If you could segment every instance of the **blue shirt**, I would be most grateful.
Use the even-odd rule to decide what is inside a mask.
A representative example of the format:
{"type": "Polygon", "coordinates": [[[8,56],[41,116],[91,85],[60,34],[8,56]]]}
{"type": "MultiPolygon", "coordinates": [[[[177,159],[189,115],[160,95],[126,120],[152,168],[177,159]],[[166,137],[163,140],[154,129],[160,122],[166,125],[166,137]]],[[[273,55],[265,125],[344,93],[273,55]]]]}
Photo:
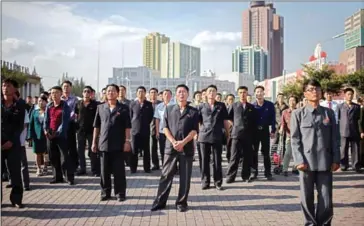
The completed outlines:
{"type": "MultiPolygon", "coordinates": [[[[160,133],[164,133],[163,129],[164,127],[164,113],[166,109],[166,106],[163,101],[162,103],[158,104],[155,108],[154,114],[154,118],[159,119],[159,131],[160,133]]],[[[174,102],[171,100],[167,105],[167,106],[174,105],[174,102]]]]}
{"type": "Polygon", "coordinates": [[[75,96],[71,95],[67,98],[64,96],[63,95],[61,99],[65,101],[68,105],[69,106],[71,111],[70,116],[73,121],[76,107],[78,100],[79,99],[75,96]]]}
{"type": "Polygon", "coordinates": [[[275,108],[273,103],[269,101],[264,100],[264,102],[262,106],[259,106],[257,102],[252,103],[257,111],[258,117],[257,126],[272,126],[272,128],[271,132],[274,133],[276,132],[275,112],[275,108]]]}

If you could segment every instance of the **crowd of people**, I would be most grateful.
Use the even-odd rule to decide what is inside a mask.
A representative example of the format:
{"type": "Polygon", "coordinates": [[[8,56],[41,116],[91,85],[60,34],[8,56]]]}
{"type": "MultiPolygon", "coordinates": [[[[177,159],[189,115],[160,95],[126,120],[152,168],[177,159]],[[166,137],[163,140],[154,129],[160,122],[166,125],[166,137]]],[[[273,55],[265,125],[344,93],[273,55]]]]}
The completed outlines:
{"type": "Polygon", "coordinates": [[[325,100],[321,102],[322,92],[320,83],[314,80],[307,80],[303,90],[305,99],[300,101],[297,97],[278,94],[276,104],[264,99],[264,86],[256,86],[253,91],[255,99],[254,103],[247,87],[241,85],[237,90],[237,102],[234,94],[222,96],[214,84],[190,96],[189,88],[183,84],[176,86],[174,98],[171,90],[167,89],[160,92],[155,87],[147,91],[143,86],[137,87],[135,100],[126,99],[126,87],[122,85],[109,84],[102,91],[101,101],[96,100],[95,90],[90,86],[85,86],[80,100],[72,94],[72,82],[64,81],[61,86],[54,86],[47,92],[42,92],[39,97],[27,97],[25,101],[20,98],[17,82],[11,79],[2,80],[2,153],[2,181],[9,181],[7,187],[11,188],[10,199],[13,206],[20,208],[24,206],[22,202],[23,190],[31,190],[26,152],[26,140],[35,154],[36,176],[40,177],[48,174],[50,166],[53,176],[50,184],[67,182],[70,186],[75,184],[75,176],[90,175],[101,178],[101,201],[110,200],[112,191],[111,174],[114,178],[114,194],[120,202],[126,200],[126,165],[130,168],[131,174],[137,174],[138,161],[141,157],[144,173],[161,170],[161,175],[156,198],[151,209],[153,211],[164,209],[170,192],[174,175],[179,174],[179,189],[176,205],[177,210],[183,212],[188,210],[187,200],[189,193],[193,162],[197,154],[201,176],[201,188],[205,190],[214,187],[219,191],[224,190],[223,183],[222,154],[225,149],[228,163],[225,182],[234,183],[241,165],[241,180],[250,183],[258,178],[258,153],[263,154],[264,166],[264,176],[268,181],[273,180],[272,169],[272,154],[281,146],[283,176],[290,176],[288,171],[292,156],[295,162],[291,172],[300,175],[301,203],[307,225],[329,225],[333,216],[332,197],[332,172],[341,168],[342,172],[349,169],[349,149],[351,153],[351,168],[359,174],[364,164],[364,159],[361,142],[364,137],[364,108],[353,102],[354,90],[348,87],[344,91],[345,100],[340,105],[333,100],[333,94],[327,90],[324,94],[325,100]],[[319,194],[316,214],[314,208],[314,190],[315,184],[319,194]],[[86,147],[91,166],[88,174],[86,164],[86,147]]]}

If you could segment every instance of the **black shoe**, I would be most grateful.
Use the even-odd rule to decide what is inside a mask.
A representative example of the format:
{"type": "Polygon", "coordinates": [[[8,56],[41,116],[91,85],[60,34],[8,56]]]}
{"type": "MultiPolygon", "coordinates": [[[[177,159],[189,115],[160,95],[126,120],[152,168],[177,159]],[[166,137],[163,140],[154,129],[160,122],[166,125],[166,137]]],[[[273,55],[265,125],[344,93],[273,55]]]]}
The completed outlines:
{"type": "Polygon", "coordinates": [[[146,170],[143,172],[147,173],[151,173],[151,170],[146,170]]]}
{"type": "Polygon", "coordinates": [[[266,175],[266,178],[268,181],[272,181],[273,179],[272,175],[268,175],[267,177],[266,175]]]}
{"type": "Polygon", "coordinates": [[[75,184],[74,180],[72,180],[67,182],[69,183],[67,184],[71,185],[75,185],[75,184]]]}
{"type": "Polygon", "coordinates": [[[341,171],[347,171],[349,169],[346,167],[341,167],[341,171]]]}
{"type": "Polygon", "coordinates": [[[221,185],[216,185],[216,190],[222,191],[223,190],[224,190],[221,185]]]}
{"type": "Polygon", "coordinates": [[[251,183],[254,179],[254,177],[249,177],[248,181],[246,182],[251,183]]]}
{"type": "Polygon", "coordinates": [[[24,208],[24,204],[19,203],[21,204],[12,203],[12,206],[18,208],[19,209],[24,208]]]}
{"type": "Polygon", "coordinates": [[[203,185],[202,188],[202,190],[206,190],[210,188],[210,186],[208,185],[203,185]]]}
{"type": "Polygon", "coordinates": [[[164,209],[166,208],[166,205],[153,205],[151,209],[152,212],[164,209]]]}
{"type": "Polygon", "coordinates": [[[160,168],[156,166],[154,166],[150,169],[153,171],[158,170],[160,170],[160,168]]]}
{"type": "Polygon", "coordinates": [[[292,174],[299,175],[299,171],[296,169],[294,170],[292,170],[292,174]]]}
{"type": "Polygon", "coordinates": [[[234,182],[236,181],[233,179],[226,179],[226,183],[229,184],[233,183],[234,182]]]}
{"type": "Polygon", "coordinates": [[[94,177],[100,177],[100,174],[94,174],[94,177]]]}
{"type": "Polygon", "coordinates": [[[288,172],[286,171],[282,173],[284,174],[283,175],[286,177],[288,177],[288,172]]]}
{"type": "Polygon", "coordinates": [[[110,197],[112,196],[102,196],[100,199],[100,201],[106,201],[112,198],[110,197]]]}
{"type": "Polygon", "coordinates": [[[119,196],[118,199],[119,202],[124,202],[126,199],[127,198],[123,196],[119,196]]]}
{"type": "Polygon", "coordinates": [[[138,173],[136,172],[138,171],[134,170],[129,171],[132,173],[130,174],[133,174],[138,173]]]}
{"type": "Polygon", "coordinates": [[[12,188],[12,185],[10,184],[8,184],[4,187],[8,188],[12,188]]]}
{"type": "Polygon", "coordinates": [[[25,187],[24,190],[26,191],[30,191],[30,187],[25,187]]]}
{"type": "Polygon", "coordinates": [[[246,182],[247,180],[246,179],[242,179],[242,182],[246,182]]]}
{"type": "Polygon", "coordinates": [[[187,208],[189,207],[181,205],[177,205],[176,208],[179,212],[185,212],[189,209],[187,208]]]}
{"type": "Polygon", "coordinates": [[[58,180],[54,179],[48,183],[50,183],[51,184],[62,183],[65,181],[61,180],[58,180]]]}
{"type": "Polygon", "coordinates": [[[78,176],[86,175],[86,171],[79,171],[75,174],[78,176]]]}

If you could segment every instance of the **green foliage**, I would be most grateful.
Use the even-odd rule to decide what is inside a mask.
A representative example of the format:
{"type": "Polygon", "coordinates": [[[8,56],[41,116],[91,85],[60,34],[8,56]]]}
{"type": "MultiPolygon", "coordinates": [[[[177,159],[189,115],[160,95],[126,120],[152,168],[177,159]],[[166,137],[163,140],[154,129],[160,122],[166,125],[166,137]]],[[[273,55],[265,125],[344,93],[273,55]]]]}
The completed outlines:
{"type": "Polygon", "coordinates": [[[67,76],[69,75],[63,75],[61,79],[58,80],[58,85],[61,86],[64,81],[68,81],[67,80],[72,82],[72,92],[75,96],[82,97],[82,93],[85,86],[85,84],[82,77],[79,81],[79,79],[72,77],[67,76]]]}
{"type": "Polygon", "coordinates": [[[10,70],[6,67],[2,66],[1,69],[1,73],[2,79],[6,79],[9,78],[13,79],[17,81],[20,87],[21,87],[26,83],[27,79],[27,75],[24,73],[20,71],[14,70],[10,70]]]}
{"type": "Polygon", "coordinates": [[[349,86],[354,87],[359,95],[363,95],[364,93],[364,68],[362,68],[362,69],[351,74],[349,74],[343,77],[342,79],[344,84],[348,85],[349,86]]]}

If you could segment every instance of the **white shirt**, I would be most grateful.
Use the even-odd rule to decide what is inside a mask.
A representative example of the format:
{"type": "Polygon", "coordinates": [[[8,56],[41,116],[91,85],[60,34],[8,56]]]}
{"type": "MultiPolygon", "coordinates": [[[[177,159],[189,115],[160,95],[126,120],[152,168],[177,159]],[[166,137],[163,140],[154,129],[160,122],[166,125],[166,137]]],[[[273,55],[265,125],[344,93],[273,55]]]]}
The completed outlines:
{"type": "MultiPolygon", "coordinates": [[[[335,114],[335,118],[337,124],[338,122],[338,111],[337,106],[338,108],[338,103],[334,101],[331,101],[331,108],[334,112],[335,114]]],[[[321,106],[329,108],[329,102],[325,100],[326,101],[322,101],[320,104],[321,106]]]]}
{"type": "MultiPolygon", "coordinates": [[[[27,127],[24,129],[23,130],[20,136],[20,140],[21,146],[25,146],[25,142],[27,134],[27,127]]],[[[29,124],[30,120],[29,117],[28,112],[26,109],[24,120],[24,124],[29,124]]]]}
{"type": "MultiPolygon", "coordinates": [[[[164,127],[164,113],[166,109],[164,102],[160,103],[155,107],[154,115],[154,118],[159,119],[159,131],[160,133],[164,133],[163,129],[164,127]]],[[[174,105],[174,104],[171,100],[167,105],[167,106],[174,105]]]]}

